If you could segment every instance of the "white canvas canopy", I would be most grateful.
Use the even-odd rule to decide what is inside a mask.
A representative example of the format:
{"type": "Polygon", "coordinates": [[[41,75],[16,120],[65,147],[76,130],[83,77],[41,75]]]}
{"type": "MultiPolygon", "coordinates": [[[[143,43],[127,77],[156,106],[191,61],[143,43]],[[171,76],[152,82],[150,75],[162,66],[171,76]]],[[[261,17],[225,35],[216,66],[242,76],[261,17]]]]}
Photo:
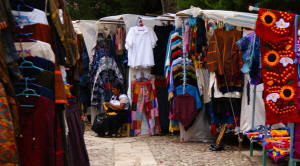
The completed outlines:
{"type": "Polygon", "coordinates": [[[244,27],[248,28],[255,29],[256,20],[257,18],[257,14],[252,13],[240,12],[233,11],[215,10],[202,10],[201,8],[193,7],[189,8],[191,9],[187,9],[176,13],[176,19],[175,17],[176,23],[176,27],[178,27],[182,26],[182,24],[180,20],[181,17],[185,16],[192,15],[195,17],[199,15],[202,15],[208,18],[220,21],[236,26],[244,27]]]}
{"type": "Polygon", "coordinates": [[[82,34],[84,38],[84,40],[87,50],[89,56],[90,62],[91,64],[91,60],[94,54],[94,47],[96,46],[97,40],[97,35],[99,30],[99,26],[100,26],[99,22],[95,20],[75,20],[77,21],[72,21],[75,31],[78,34],[82,34]]]}

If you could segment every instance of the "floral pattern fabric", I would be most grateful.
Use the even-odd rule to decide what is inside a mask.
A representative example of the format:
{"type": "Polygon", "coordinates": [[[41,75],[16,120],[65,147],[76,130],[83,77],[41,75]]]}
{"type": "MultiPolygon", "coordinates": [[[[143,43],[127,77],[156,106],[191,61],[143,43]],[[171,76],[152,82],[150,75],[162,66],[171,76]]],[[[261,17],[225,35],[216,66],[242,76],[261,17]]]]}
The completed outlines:
{"type": "Polygon", "coordinates": [[[266,124],[285,123],[294,123],[300,121],[300,116],[299,111],[297,108],[298,103],[297,96],[297,66],[294,62],[296,55],[294,51],[294,25],[295,15],[288,13],[279,11],[260,9],[256,27],[256,34],[262,39],[260,44],[261,48],[262,76],[264,84],[264,98],[266,113],[266,124]]]}

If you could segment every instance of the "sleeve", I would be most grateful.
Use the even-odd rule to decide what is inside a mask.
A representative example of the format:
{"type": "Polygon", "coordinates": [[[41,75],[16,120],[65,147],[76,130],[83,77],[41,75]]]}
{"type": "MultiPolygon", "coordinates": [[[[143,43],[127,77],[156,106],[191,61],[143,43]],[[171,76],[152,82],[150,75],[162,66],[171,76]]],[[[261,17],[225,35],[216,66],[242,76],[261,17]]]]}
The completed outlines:
{"type": "Polygon", "coordinates": [[[150,35],[151,39],[151,43],[153,49],[156,45],[156,43],[158,39],[155,33],[152,29],[149,28],[151,32],[151,37],[150,35]]]}
{"type": "Polygon", "coordinates": [[[127,35],[126,36],[125,43],[125,47],[127,51],[130,47],[134,46],[133,45],[133,27],[131,28],[130,29],[127,35]]]}
{"type": "Polygon", "coordinates": [[[217,58],[218,55],[217,50],[217,44],[215,38],[215,33],[214,35],[210,41],[209,40],[209,45],[207,50],[205,60],[208,70],[208,71],[213,72],[217,71],[217,65],[218,67],[217,58]]]}
{"type": "Polygon", "coordinates": [[[119,100],[120,98],[120,103],[125,103],[125,104],[129,103],[129,100],[127,96],[123,94],[122,96],[121,94],[119,100]]]}

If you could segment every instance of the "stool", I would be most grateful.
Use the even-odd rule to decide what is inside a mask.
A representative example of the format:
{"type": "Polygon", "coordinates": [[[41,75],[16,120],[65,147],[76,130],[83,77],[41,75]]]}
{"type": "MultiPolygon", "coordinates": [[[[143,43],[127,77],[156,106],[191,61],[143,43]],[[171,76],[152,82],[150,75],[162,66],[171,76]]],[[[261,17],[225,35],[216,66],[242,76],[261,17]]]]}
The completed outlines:
{"type": "Polygon", "coordinates": [[[130,125],[131,127],[130,123],[124,123],[121,128],[120,130],[120,134],[122,137],[123,131],[124,126],[126,129],[126,136],[129,137],[130,135],[130,125]]]}

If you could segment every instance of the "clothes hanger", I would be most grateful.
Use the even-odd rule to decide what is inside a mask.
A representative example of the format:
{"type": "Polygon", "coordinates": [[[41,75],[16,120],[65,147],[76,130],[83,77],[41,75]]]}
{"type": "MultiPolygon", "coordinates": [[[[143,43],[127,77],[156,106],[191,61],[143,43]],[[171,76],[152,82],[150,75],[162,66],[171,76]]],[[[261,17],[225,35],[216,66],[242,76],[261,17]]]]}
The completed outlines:
{"type": "Polygon", "coordinates": [[[19,68],[23,69],[26,68],[32,68],[37,69],[41,71],[45,70],[41,68],[36,66],[30,61],[25,60],[23,46],[22,48],[21,39],[20,41],[20,46],[22,53],[22,60],[23,60],[19,66],[19,68]]]}
{"type": "Polygon", "coordinates": [[[21,41],[19,40],[33,42],[37,42],[37,40],[30,38],[29,36],[33,34],[34,33],[23,33],[22,34],[21,29],[19,29],[19,33],[16,34],[16,41],[21,41]]]}
{"type": "Polygon", "coordinates": [[[34,22],[33,22],[26,16],[21,15],[20,6],[20,4],[18,4],[17,7],[17,11],[18,15],[14,17],[16,18],[15,19],[18,24],[19,26],[20,24],[20,28],[23,28],[24,24],[34,24],[34,22]]]}
{"type": "MultiPolygon", "coordinates": [[[[18,96],[25,96],[27,97],[31,96],[40,97],[39,93],[38,95],[37,93],[34,89],[28,88],[27,81],[28,81],[28,77],[26,77],[25,80],[25,89],[20,93],[15,95],[18,96]]],[[[28,105],[22,104],[19,106],[23,107],[27,107],[31,108],[35,106],[33,105],[28,105]]]]}
{"type": "Polygon", "coordinates": [[[18,10],[18,5],[20,5],[20,9],[23,11],[33,11],[34,9],[32,6],[28,5],[23,1],[25,0],[11,0],[11,1],[10,5],[11,3],[11,8],[15,10],[18,10]]]}
{"type": "MultiPolygon", "coordinates": [[[[138,27],[144,27],[143,22],[141,17],[139,17],[139,22],[138,27]]],[[[138,29],[138,31],[144,31],[144,29],[138,29]]]]}

